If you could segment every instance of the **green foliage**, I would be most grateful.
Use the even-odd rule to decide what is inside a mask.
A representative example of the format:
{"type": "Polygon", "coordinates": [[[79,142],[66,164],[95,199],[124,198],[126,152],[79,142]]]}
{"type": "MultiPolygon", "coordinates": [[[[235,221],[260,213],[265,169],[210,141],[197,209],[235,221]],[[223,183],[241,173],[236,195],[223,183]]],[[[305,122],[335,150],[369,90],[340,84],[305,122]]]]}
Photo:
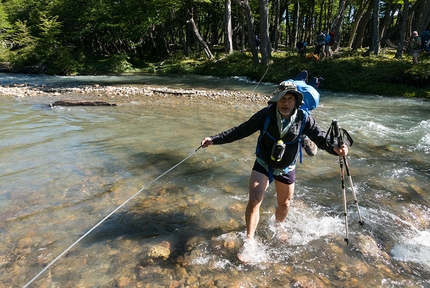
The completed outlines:
{"type": "Polygon", "coordinates": [[[32,36],[26,23],[26,21],[23,22],[19,20],[14,23],[11,30],[7,31],[8,36],[8,40],[14,44],[14,48],[11,52],[9,62],[10,60],[12,66],[19,68],[24,66],[33,64],[33,63],[37,62],[37,55],[34,51],[37,43],[37,39],[32,36]]]}
{"type": "Polygon", "coordinates": [[[44,60],[45,67],[45,71],[41,71],[49,74],[68,75],[75,74],[83,68],[82,63],[76,60],[71,50],[67,48],[63,47],[58,47],[58,48],[50,52],[49,57],[51,58],[44,60]]]}
{"type": "MultiPolygon", "coordinates": [[[[2,3],[0,1],[0,31],[4,31],[4,30],[12,28],[8,20],[7,19],[7,14],[2,3]]],[[[1,32],[0,35],[2,34],[1,32]]]]}
{"type": "Polygon", "coordinates": [[[4,62],[8,61],[10,57],[9,54],[9,50],[7,46],[7,39],[5,31],[12,29],[10,24],[7,20],[7,14],[2,3],[0,1],[0,62],[4,62]]]}
{"type": "Polygon", "coordinates": [[[80,59],[79,63],[83,63],[76,72],[83,74],[102,74],[121,73],[126,71],[130,71],[133,68],[131,63],[128,62],[129,58],[126,54],[116,54],[109,57],[94,59],[96,58],[89,58],[84,56],[80,59]]]}
{"type": "Polygon", "coordinates": [[[23,21],[19,20],[14,23],[12,31],[8,31],[8,34],[12,36],[12,42],[21,47],[34,46],[36,43],[36,39],[31,33],[26,21],[23,21]]]}
{"type": "Polygon", "coordinates": [[[67,48],[61,46],[57,36],[61,33],[61,23],[57,22],[58,17],[46,17],[44,14],[40,19],[40,23],[38,26],[41,32],[39,35],[36,47],[35,48],[35,52],[39,55],[40,62],[45,63],[55,62],[54,59],[58,59],[62,62],[66,61],[67,58],[70,58],[67,55],[67,48]],[[65,57],[65,60],[61,59],[61,57],[65,57]]]}

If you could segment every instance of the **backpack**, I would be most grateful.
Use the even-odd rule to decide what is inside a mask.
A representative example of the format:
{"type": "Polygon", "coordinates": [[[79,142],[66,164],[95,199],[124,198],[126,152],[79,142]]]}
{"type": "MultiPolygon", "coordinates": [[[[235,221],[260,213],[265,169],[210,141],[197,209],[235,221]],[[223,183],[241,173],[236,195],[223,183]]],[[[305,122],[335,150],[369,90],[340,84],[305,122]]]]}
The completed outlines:
{"type": "Polygon", "coordinates": [[[428,43],[430,39],[430,31],[428,30],[424,31],[420,36],[421,40],[421,48],[422,50],[426,50],[430,49],[430,48],[426,47],[427,45],[428,47],[428,43]]]}
{"type": "Polygon", "coordinates": [[[317,40],[317,44],[321,44],[325,43],[325,35],[323,34],[319,34],[316,39],[317,40]]]}
{"type": "Polygon", "coordinates": [[[300,106],[303,110],[309,111],[313,110],[318,106],[320,98],[320,95],[318,91],[313,87],[309,85],[304,81],[298,80],[287,80],[293,82],[297,87],[298,91],[300,91],[303,95],[303,102],[305,103],[300,106]]]}

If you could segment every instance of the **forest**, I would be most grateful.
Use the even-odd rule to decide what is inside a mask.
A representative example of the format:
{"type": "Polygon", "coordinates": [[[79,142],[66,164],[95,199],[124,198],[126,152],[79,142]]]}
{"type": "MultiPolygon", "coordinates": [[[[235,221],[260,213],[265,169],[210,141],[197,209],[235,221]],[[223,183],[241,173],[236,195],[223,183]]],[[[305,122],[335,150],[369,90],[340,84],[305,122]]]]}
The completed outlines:
{"type": "Polygon", "coordinates": [[[413,31],[422,32],[429,29],[430,19],[430,0],[388,0],[384,1],[364,0],[301,0],[295,1],[277,0],[99,0],[1,0],[0,5],[0,62],[3,70],[66,75],[84,73],[116,73],[125,71],[151,61],[160,61],[179,54],[185,57],[203,57],[210,59],[236,53],[250,53],[254,66],[269,65],[272,53],[294,48],[299,39],[312,45],[316,34],[321,31],[333,31],[335,40],[332,50],[336,51],[343,47],[351,50],[365,48],[369,54],[377,55],[382,47],[390,46],[396,50],[395,58],[401,58],[408,49],[408,41],[413,31]],[[260,40],[260,47],[255,42],[256,35],[260,40]]]}

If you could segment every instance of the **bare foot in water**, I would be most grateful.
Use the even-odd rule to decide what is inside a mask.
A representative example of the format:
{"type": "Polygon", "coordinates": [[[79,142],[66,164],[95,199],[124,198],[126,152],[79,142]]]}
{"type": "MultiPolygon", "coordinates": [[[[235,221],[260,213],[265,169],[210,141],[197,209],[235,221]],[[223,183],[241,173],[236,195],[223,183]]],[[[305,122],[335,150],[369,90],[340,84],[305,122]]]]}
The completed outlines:
{"type": "Polygon", "coordinates": [[[275,238],[279,241],[284,243],[288,242],[289,237],[288,232],[286,228],[285,226],[284,228],[284,223],[276,223],[275,226],[276,231],[275,234],[275,238]]]}
{"type": "Polygon", "coordinates": [[[242,263],[247,264],[254,264],[263,262],[267,261],[267,255],[263,244],[259,244],[255,239],[246,239],[243,246],[237,255],[237,257],[242,263]]]}

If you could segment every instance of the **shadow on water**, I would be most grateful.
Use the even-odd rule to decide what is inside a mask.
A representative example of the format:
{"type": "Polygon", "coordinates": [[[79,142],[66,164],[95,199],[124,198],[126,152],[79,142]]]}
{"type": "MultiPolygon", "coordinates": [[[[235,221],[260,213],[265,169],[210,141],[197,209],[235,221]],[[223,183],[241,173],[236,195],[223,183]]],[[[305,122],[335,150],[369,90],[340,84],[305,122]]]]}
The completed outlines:
{"type": "MultiPolygon", "coordinates": [[[[182,163],[174,169],[160,178],[151,185],[145,184],[141,193],[130,202],[134,205],[127,206],[120,211],[116,213],[106,220],[82,241],[84,246],[90,246],[119,238],[140,241],[157,237],[166,237],[171,234],[175,240],[173,244],[176,256],[180,256],[182,252],[187,251],[186,244],[192,238],[200,236],[208,240],[213,237],[239,229],[243,230],[245,226],[237,226],[231,227],[220,221],[218,226],[202,227],[202,217],[215,213],[223,213],[226,218],[238,217],[237,212],[232,213],[228,210],[218,211],[196,198],[192,191],[188,191],[190,186],[195,186],[198,180],[217,172],[211,172],[212,168],[186,161],[182,163]],[[171,184],[172,179],[183,179],[183,186],[175,180],[175,184],[171,184]]],[[[167,153],[146,153],[142,152],[131,155],[133,162],[138,163],[133,169],[133,173],[154,175],[152,181],[185,159],[173,152],[167,153]]],[[[108,188],[107,193],[112,192],[112,188],[108,188]]],[[[240,218],[243,212],[240,211],[240,218]]]]}

